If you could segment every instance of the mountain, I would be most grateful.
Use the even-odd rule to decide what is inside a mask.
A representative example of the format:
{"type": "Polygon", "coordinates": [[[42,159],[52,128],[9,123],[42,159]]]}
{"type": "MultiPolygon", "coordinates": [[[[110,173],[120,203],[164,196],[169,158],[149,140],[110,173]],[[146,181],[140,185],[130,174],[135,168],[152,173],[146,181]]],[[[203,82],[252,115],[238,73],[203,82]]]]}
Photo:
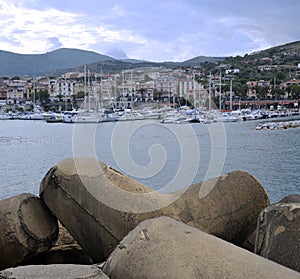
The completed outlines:
{"type": "Polygon", "coordinates": [[[77,67],[81,65],[88,64],[99,61],[111,61],[115,60],[114,58],[100,54],[95,52],[76,49],[65,48],[61,48],[44,54],[19,54],[11,52],[5,51],[0,51],[0,76],[10,76],[33,75],[31,76],[46,74],[55,71],[65,69],[69,69],[77,67]]]}
{"type": "Polygon", "coordinates": [[[201,56],[182,62],[155,62],[132,59],[116,59],[109,56],[103,55],[95,52],[69,48],[63,48],[42,54],[19,54],[0,50],[0,77],[7,77],[27,75],[33,76],[44,75],[50,75],[57,76],[62,74],[67,71],[83,70],[84,65],[89,65],[90,71],[102,71],[105,73],[113,73],[128,69],[148,67],[168,67],[191,66],[198,65],[205,62],[215,62],[224,59],[220,57],[209,57],[201,56]]]}
{"type": "Polygon", "coordinates": [[[230,65],[231,68],[238,68],[245,72],[252,72],[245,77],[248,78],[256,78],[257,68],[260,65],[267,65],[265,64],[277,65],[294,66],[300,63],[300,41],[286,44],[242,56],[230,57],[214,57],[200,56],[181,62],[155,62],[130,59],[117,59],[104,55],[95,52],[68,48],[63,48],[43,54],[20,54],[4,51],[0,51],[0,77],[7,77],[27,75],[35,76],[39,75],[58,76],[68,71],[83,70],[84,65],[88,65],[91,71],[107,73],[116,73],[124,70],[148,67],[167,67],[171,68],[180,67],[203,66],[203,71],[219,71],[219,64],[230,65]]]}

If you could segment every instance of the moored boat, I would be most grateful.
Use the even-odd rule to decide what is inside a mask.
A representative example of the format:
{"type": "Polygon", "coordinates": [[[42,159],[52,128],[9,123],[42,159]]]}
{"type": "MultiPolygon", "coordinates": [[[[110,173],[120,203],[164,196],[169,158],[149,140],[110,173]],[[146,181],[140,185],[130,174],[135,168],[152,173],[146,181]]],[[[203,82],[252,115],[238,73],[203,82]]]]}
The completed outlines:
{"type": "Polygon", "coordinates": [[[59,123],[63,122],[63,120],[61,116],[51,116],[50,118],[46,119],[46,122],[49,123],[59,123]]]}

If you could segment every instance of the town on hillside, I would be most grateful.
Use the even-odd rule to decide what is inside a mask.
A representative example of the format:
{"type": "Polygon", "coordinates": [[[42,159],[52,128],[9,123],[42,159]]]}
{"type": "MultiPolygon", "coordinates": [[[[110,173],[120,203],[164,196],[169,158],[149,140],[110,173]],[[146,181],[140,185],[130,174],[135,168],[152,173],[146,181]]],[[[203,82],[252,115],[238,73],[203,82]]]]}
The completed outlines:
{"type": "MultiPolygon", "coordinates": [[[[91,72],[87,70],[83,72],[67,72],[56,78],[46,76],[36,77],[25,76],[5,77],[0,78],[0,105],[7,110],[30,110],[34,104],[38,104],[46,110],[77,109],[87,96],[97,96],[103,105],[107,107],[112,106],[119,109],[130,108],[143,104],[160,103],[176,106],[188,105],[194,108],[205,106],[210,97],[217,107],[225,110],[244,107],[264,107],[268,109],[272,106],[296,107],[299,102],[300,88],[300,65],[292,78],[278,84],[275,77],[270,80],[247,80],[243,89],[235,87],[235,80],[239,77],[240,69],[231,69],[229,65],[220,64],[218,72],[204,73],[201,67],[181,67],[176,69],[158,68],[148,68],[124,71],[117,74],[107,74],[91,72]]],[[[260,67],[260,71],[269,71],[273,68],[264,68],[260,67]]]]}

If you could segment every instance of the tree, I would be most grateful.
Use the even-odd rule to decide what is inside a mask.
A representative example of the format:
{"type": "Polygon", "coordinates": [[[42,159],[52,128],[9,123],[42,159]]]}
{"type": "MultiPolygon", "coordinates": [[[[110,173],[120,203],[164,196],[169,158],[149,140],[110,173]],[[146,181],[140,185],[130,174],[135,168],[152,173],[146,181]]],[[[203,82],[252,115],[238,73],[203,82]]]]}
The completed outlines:
{"type": "Polygon", "coordinates": [[[280,83],[283,82],[286,78],[287,74],[281,71],[280,71],[276,73],[276,82],[277,80],[279,84],[280,83]]]}
{"type": "Polygon", "coordinates": [[[237,93],[238,95],[239,93],[240,92],[242,87],[240,83],[238,83],[234,82],[232,88],[233,92],[237,93]]]}
{"type": "Polygon", "coordinates": [[[284,90],[279,87],[281,86],[277,85],[276,84],[275,88],[274,88],[272,93],[274,98],[277,99],[278,99],[282,98],[284,94],[284,90]]]}
{"type": "Polygon", "coordinates": [[[267,91],[267,87],[265,86],[257,86],[256,89],[257,94],[260,99],[265,99],[266,97],[267,91]]]}
{"type": "Polygon", "coordinates": [[[46,101],[48,100],[50,96],[48,92],[48,90],[39,90],[37,93],[37,97],[41,102],[46,101]]]}
{"type": "Polygon", "coordinates": [[[230,85],[228,84],[226,84],[222,86],[222,91],[225,92],[229,92],[230,90],[230,85]]]}
{"type": "Polygon", "coordinates": [[[152,81],[153,79],[147,74],[145,74],[144,77],[144,82],[152,81]]]}
{"type": "Polygon", "coordinates": [[[81,91],[80,91],[76,94],[76,98],[79,98],[80,99],[85,97],[85,92],[81,91]]]}
{"type": "Polygon", "coordinates": [[[300,86],[296,84],[292,84],[291,87],[291,91],[293,99],[294,98],[298,98],[299,100],[300,96],[300,86]]]}
{"type": "Polygon", "coordinates": [[[15,76],[10,79],[12,80],[20,80],[20,77],[19,76],[15,76]]]}
{"type": "Polygon", "coordinates": [[[240,92],[241,99],[245,100],[247,96],[248,86],[245,84],[244,83],[241,87],[241,91],[240,92]]]}

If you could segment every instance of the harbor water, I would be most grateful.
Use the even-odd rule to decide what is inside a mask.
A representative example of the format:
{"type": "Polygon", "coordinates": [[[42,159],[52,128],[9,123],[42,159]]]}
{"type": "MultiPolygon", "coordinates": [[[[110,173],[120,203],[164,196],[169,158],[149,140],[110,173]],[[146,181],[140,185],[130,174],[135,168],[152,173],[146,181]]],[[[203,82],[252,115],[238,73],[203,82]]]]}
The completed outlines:
{"type": "Polygon", "coordinates": [[[285,196],[291,194],[300,194],[300,128],[294,128],[282,130],[255,130],[259,121],[243,121],[220,124],[161,124],[157,121],[147,120],[117,123],[81,124],[49,123],[45,121],[23,120],[6,120],[0,122],[0,151],[1,157],[0,180],[0,199],[23,193],[30,193],[38,195],[40,182],[48,170],[58,162],[68,157],[84,155],[93,156],[150,187],[156,190],[166,189],[175,190],[220,174],[226,173],[234,170],[244,170],[255,176],[265,188],[273,204],[285,196]]]}

